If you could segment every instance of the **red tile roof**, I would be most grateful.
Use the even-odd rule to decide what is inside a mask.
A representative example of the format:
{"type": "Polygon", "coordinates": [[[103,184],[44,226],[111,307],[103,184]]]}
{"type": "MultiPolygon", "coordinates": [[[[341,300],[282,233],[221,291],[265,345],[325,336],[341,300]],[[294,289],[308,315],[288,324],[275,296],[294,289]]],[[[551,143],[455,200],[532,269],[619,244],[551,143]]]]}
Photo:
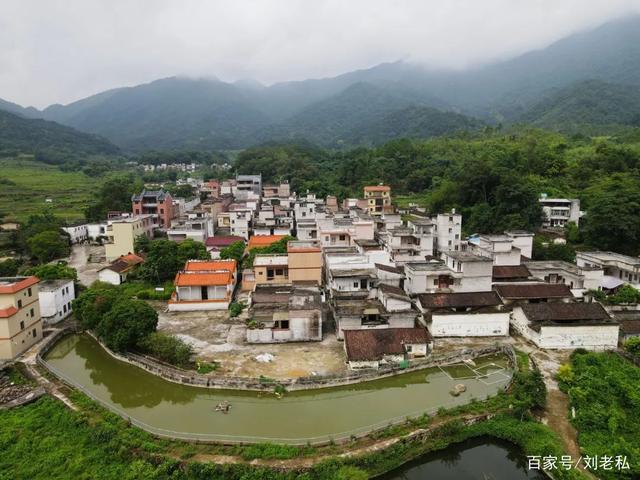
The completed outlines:
{"type": "Polygon", "coordinates": [[[405,353],[404,344],[425,344],[430,342],[430,336],[427,330],[423,328],[387,328],[383,329],[349,330],[344,330],[344,338],[348,361],[372,361],[382,359],[384,355],[401,355],[405,353]]]}
{"type": "Polygon", "coordinates": [[[390,186],[380,185],[376,185],[378,186],[366,186],[364,187],[364,191],[373,191],[371,192],[378,191],[383,192],[390,191],[390,186]]]}
{"type": "Polygon", "coordinates": [[[3,309],[0,309],[0,318],[8,318],[12,316],[19,311],[18,310],[15,306],[11,306],[3,309]]]}
{"type": "Polygon", "coordinates": [[[182,271],[177,274],[174,283],[177,286],[224,286],[230,284],[232,281],[232,277],[231,272],[227,271],[221,272],[196,272],[182,271]]]}
{"type": "Polygon", "coordinates": [[[197,271],[202,272],[206,271],[209,272],[218,272],[222,271],[235,272],[236,268],[236,261],[232,259],[226,260],[215,260],[209,261],[189,260],[185,265],[184,270],[193,272],[197,271]]]}
{"type": "Polygon", "coordinates": [[[269,246],[277,242],[285,237],[285,235],[258,235],[252,236],[249,240],[248,245],[248,249],[259,247],[264,247],[269,246]]]}
{"type": "Polygon", "coordinates": [[[39,279],[33,275],[29,277],[12,277],[8,279],[2,279],[4,280],[8,280],[8,283],[0,282],[0,294],[12,294],[34,285],[38,283],[39,279]]]}
{"type": "Polygon", "coordinates": [[[427,309],[450,308],[480,307],[497,306],[502,304],[502,303],[496,292],[491,291],[489,292],[472,292],[448,293],[419,294],[418,298],[423,308],[427,309]]]}
{"type": "Polygon", "coordinates": [[[208,247],[226,247],[232,244],[240,241],[244,243],[245,239],[239,236],[213,236],[215,237],[210,237],[206,239],[205,244],[208,247]]]}
{"type": "Polygon", "coordinates": [[[493,286],[501,298],[514,299],[530,299],[553,298],[574,298],[568,286],[564,284],[556,284],[540,283],[530,284],[520,283],[518,284],[505,284],[493,286]]]}
{"type": "Polygon", "coordinates": [[[515,265],[511,266],[493,266],[493,279],[505,279],[520,278],[525,279],[531,276],[531,273],[525,265],[515,265]]]}

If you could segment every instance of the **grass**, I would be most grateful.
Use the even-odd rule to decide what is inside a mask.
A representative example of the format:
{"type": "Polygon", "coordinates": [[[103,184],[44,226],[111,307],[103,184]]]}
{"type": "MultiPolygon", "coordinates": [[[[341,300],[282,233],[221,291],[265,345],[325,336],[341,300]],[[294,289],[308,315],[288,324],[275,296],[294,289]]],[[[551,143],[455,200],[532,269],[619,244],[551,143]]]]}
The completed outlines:
{"type": "Polygon", "coordinates": [[[68,221],[80,220],[84,217],[83,210],[99,182],[79,172],[63,172],[55,166],[33,161],[32,156],[23,156],[15,158],[0,158],[0,178],[10,180],[0,186],[0,212],[4,213],[9,218],[19,221],[24,221],[32,214],[40,213],[45,205],[51,205],[56,215],[68,221]],[[52,199],[52,203],[44,203],[47,198],[52,199]]]}

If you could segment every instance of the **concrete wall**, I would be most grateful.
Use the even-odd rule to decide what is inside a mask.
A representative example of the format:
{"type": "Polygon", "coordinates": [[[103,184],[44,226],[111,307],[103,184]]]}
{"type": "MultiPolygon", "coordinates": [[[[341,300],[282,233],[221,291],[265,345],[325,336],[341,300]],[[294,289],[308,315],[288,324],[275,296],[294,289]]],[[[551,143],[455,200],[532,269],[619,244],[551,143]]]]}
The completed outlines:
{"type": "Polygon", "coordinates": [[[463,336],[507,336],[509,332],[509,324],[510,316],[509,312],[493,312],[489,313],[432,314],[431,321],[427,326],[433,337],[446,337],[450,336],[454,337],[463,336]]]}
{"type": "Polygon", "coordinates": [[[69,282],[54,290],[42,291],[39,292],[39,299],[42,319],[47,323],[55,323],[69,316],[72,312],[72,302],[75,297],[75,293],[73,281],[69,282]]]}
{"type": "Polygon", "coordinates": [[[618,343],[619,329],[617,325],[602,326],[574,326],[570,327],[554,326],[543,326],[541,330],[536,343],[540,348],[555,349],[565,349],[584,348],[592,350],[616,349],[618,343]]]}
{"type": "Polygon", "coordinates": [[[120,274],[109,269],[103,269],[98,272],[98,279],[103,282],[109,283],[113,285],[120,285],[126,278],[122,278],[121,274],[120,274]]]}

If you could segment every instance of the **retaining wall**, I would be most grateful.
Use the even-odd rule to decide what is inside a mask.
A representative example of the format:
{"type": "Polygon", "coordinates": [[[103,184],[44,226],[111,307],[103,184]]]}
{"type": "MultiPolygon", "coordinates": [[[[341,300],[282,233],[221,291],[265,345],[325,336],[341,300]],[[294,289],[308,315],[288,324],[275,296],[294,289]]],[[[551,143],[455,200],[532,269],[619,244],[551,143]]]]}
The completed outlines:
{"type": "MultiPolygon", "coordinates": [[[[271,391],[277,385],[282,385],[289,391],[325,388],[352,384],[379,379],[424,369],[455,364],[467,359],[473,359],[481,356],[493,354],[503,354],[507,356],[511,367],[515,368],[517,364],[514,349],[509,345],[496,345],[482,348],[461,350],[444,355],[432,356],[425,359],[413,360],[410,366],[404,369],[397,366],[391,366],[373,370],[356,371],[328,376],[317,376],[275,380],[267,378],[236,377],[212,374],[199,374],[194,371],[184,370],[161,362],[148,356],[131,353],[119,354],[110,350],[103,344],[99,342],[106,351],[115,358],[141,368],[170,382],[204,388],[223,389],[233,389],[253,391],[271,391]]],[[[42,348],[38,357],[39,362],[60,337],[76,331],[69,328],[58,332],[42,348]]]]}

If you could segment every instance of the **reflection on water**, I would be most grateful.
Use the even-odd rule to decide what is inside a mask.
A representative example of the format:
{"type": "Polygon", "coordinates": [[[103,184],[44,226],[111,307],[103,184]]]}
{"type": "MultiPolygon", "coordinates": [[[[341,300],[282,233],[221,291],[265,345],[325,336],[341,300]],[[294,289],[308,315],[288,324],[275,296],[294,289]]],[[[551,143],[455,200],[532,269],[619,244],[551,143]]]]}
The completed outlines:
{"type": "Polygon", "coordinates": [[[513,444],[489,437],[482,437],[451,446],[445,450],[426,455],[378,478],[378,480],[522,480],[549,480],[541,471],[528,471],[526,456],[513,444]]]}
{"type": "MultiPolygon", "coordinates": [[[[460,382],[439,369],[424,370],[355,385],[290,393],[280,400],[270,393],[206,389],[171,383],[127,363],[114,359],[91,337],[83,335],[68,336],[52,348],[46,359],[52,367],[90,392],[94,396],[135,419],[156,428],[181,433],[231,438],[244,437],[254,439],[279,441],[335,436],[339,436],[382,423],[386,425],[393,419],[416,415],[445,406],[454,406],[495,394],[508,380],[508,376],[499,374],[487,379],[462,379],[468,390],[458,397],[452,397],[449,392],[455,384],[460,382]],[[222,401],[231,402],[231,412],[226,415],[215,411],[215,406],[222,401]]],[[[504,364],[504,358],[490,358],[491,363],[504,364]]]]}

